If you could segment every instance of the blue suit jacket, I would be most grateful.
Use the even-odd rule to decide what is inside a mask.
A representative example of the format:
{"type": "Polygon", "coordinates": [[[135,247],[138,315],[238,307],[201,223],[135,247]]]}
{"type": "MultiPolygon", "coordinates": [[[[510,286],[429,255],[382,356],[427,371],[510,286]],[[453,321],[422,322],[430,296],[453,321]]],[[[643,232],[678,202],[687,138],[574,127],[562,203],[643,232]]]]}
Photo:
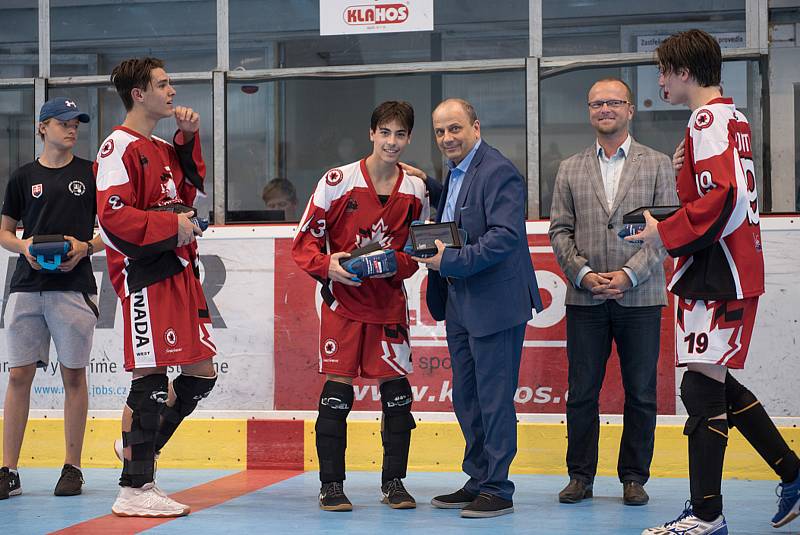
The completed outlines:
{"type": "MultiPolygon", "coordinates": [[[[543,308],[528,247],[525,223],[525,201],[527,194],[524,180],[511,161],[483,141],[479,147],[464,177],[455,208],[455,223],[467,232],[467,243],[461,249],[449,248],[444,251],[439,272],[429,269],[426,299],[429,310],[435,320],[444,320],[447,301],[447,277],[455,287],[457,298],[451,306],[458,306],[458,316],[471,336],[483,337],[515,326],[532,319],[532,308],[540,312],[543,308]]],[[[449,174],[438,204],[437,223],[441,219],[449,186],[449,174]]]]}

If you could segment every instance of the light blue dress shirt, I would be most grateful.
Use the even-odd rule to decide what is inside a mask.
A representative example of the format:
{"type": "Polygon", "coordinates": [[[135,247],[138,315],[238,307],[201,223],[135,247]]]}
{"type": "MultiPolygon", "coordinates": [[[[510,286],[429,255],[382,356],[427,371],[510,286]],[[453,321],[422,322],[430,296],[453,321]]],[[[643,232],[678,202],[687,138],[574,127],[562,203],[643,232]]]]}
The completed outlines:
{"type": "Polygon", "coordinates": [[[456,166],[452,161],[448,161],[448,165],[450,172],[446,201],[442,215],[441,222],[448,222],[455,221],[455,212],[456,204],[461,187],[463,183],[463,179],[482,140],[479,139],[464,159],[456,166]]]}

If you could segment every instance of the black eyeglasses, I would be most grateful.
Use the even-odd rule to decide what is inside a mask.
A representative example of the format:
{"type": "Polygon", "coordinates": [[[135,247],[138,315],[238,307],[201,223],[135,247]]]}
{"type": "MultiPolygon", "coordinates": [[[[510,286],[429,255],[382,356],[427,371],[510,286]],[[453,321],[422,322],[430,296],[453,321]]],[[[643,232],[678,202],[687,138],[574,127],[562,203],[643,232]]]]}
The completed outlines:
{"type": "Polygon", "coordinates": [[[610,108],[614,109],[618,109],[629,103],[628,101],[615,99],[609,100],[599,100],[588,102],[588,105],[591,109],[596,110],[602,109],[603,105],[606,105],[610,108]]]}

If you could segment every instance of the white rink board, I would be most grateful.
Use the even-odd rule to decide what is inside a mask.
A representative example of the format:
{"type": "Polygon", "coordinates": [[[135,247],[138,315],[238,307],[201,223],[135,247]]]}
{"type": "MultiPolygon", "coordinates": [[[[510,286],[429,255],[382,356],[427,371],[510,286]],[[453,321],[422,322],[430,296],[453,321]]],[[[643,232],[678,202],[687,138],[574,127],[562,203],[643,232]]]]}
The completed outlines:
{"type": "MultiPolygon", "coordinates": [[[[274,238],[290,238],[295,230],[290,225],[212,227],[200,241],[200,251],[205,263],[201,271],[206,291],[220,315],[215,315],[214,339],[219,351],[220,378],[213,395],[203,401],[203,411],[264,411],[273,409],[274,375],[274,238]]],[[[773,416],[800,416],[800,390],[796,386],[800,370],[800,252],[800,217],[763,217],[761,221],[766,263],[766,294],[760,299],[757,323],[746,369],[735,373],[764,403],[773,416]]],[[[92,355],[94,370],[89,373],[90,410],[119,410],[126,399],[131,376],[122,369],[121,311],[115,294],[107,282],[101,291],[101,299],[107,306],[101,310],[101,326],[96,330],[92,355]]],[[[59,371],[52,368],[57,359],[51,346],[51,367],[36,373],[30,408],[42,410],[60,409],[64,404],[59,371]]],[[[4,326],[0,330],[0,405],[4,401],[8,378],[6,341],[7,331],[4,326]]],[[[5,289],[16,257],[0,249],[0,279],[5,289]]],[[[528,222],[528,233],[547,233],[548,222],[528,222]]],[[[97,267],[104,264],[103,253],[96,255],[95,274],[100,288],[102,273],[97,267]]],[[[682,407],[678,400],[677,409],[681,413],[682,407]]]]}

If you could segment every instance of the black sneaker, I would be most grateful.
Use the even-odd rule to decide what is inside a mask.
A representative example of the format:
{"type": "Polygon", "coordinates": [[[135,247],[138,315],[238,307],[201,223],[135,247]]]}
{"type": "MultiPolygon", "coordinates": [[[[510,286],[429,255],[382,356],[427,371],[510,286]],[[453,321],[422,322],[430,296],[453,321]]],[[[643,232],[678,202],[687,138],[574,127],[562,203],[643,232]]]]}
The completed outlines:
{"type": "Polygon", "coordinates": [[[413,497],[407,491],[404,487],[402,481],[398,478],[394,478],[381,486],[382,497],[381,502],[388,505],[394,509],[411,509],[416,508],[416,503],[413,497]]]}
{"type": "Polygon", "coordinates": [[[8,467],[2,467],[0,470],[0,500],[9,498],[11,496],[20,495],[22,492],[20,480],[18,473],[11,472],[8,467]]]}
{"type": "Polygon", "coordinates": [[[514,512],[513,502],[488,493],[480,493],[476,499],[462,510],[461,516],[465,518],[486,518],[500,516],[514,512]]]}
{"type": "Polygon", "coordinates": [[[450,494],[436,496],[431,500],[431,504],[435,507],[442,509],[462,509],[470,504],[478,496],[468,492],[463,488],[455,492],[450,494]]]}
{"type": "Polygon", "coordinates": [[[61,474],[54,491],[54,496],[72,496],[81,494],[82,490],[81,489],[84,482],[81,470],[73,465],[65,464],[62,469],[61,474]]]}
{"type": "Polygon", "coordinates": [[[343,491],[343,486],[341,482],[331,482],[322,484],[319,496],[319,504],[321,509],[328,511],[352,511],[352,505],[346,496],[343,491]]]}

